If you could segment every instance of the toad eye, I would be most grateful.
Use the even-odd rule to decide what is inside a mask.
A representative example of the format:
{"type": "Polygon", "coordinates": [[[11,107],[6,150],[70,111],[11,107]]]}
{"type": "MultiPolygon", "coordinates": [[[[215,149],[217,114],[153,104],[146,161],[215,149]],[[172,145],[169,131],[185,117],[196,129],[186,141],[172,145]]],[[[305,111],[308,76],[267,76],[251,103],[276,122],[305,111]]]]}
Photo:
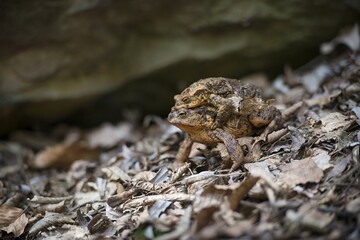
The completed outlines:
{"type": "Polygon", "coordinates": [[[187,116],[186,115],[186,110],[179,110],[178,112],[178,116],[181,117],[187,116]]]}
{"type": "Polygon", "coordinates": [[[189,97],[183,97],[182,100],[182,102],[187,103],[191,100],[190,99],[189,97]]]}

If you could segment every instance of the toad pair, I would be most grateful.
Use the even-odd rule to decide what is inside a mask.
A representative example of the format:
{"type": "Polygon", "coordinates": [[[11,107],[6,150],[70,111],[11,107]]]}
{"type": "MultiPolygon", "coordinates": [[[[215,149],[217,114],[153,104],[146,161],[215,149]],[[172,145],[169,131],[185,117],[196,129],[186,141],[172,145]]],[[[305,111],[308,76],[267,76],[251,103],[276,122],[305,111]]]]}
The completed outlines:
{"type": "MultiPolygon", "coordinates": [[[[168,117],[168,121],[172,124],[178,127],[188,134],[191,140],[187,140],[182,146],[190,149],[182,150],[182,154],[187,154],[190,150],[192,141],[199,142],[210,146],[214,146],[218,143],[224,143],[234,164],[232,170],[244,161],[244,155],[241,147],[235,139],[247,136],[253,136],[262,133],[259,139],[265,140],[267,136],[279,123],[281,119],[281,115],[280,111],[261,98],[259,88],[251,84],[245,84],[238,80],[223,78],[206,78],[193,83],[180,94],[174,97],[176,103],[172,109],[168,117]]],[[[188,156],[181,156],[177,155],[177,161],[185,161],[188,156]]]]}

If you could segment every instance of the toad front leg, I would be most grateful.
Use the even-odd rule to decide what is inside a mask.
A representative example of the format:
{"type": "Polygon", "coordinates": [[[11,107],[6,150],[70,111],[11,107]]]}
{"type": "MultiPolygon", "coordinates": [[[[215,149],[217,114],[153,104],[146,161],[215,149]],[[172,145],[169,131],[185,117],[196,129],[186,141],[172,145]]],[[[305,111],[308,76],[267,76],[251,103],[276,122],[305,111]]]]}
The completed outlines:
{"type": "Polygon", "coordinates": [[[184,164],[187,160],[191,151],[192,146],[193,142],[190,137],[186,134],[185,138],[181,144],[177,154],[176,155],[175,160],[175,164],[178,166],[180,166],[184,164]]]}

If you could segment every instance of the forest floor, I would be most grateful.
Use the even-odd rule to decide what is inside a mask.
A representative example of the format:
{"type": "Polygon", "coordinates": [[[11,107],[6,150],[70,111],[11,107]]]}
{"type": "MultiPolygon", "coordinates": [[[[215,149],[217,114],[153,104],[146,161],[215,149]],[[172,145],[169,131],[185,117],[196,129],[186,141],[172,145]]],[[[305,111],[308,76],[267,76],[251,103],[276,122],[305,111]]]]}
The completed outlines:
{"type": "Polygon", "coordinates": [[[253,79],[254,84],[263,85],[264,95],[275,99],[274,105],[282,110],[302,101],[302,105],[289,119],[280,131],[285,131],[282,137],[274,142],[261,144],[261,157],[233,172],[223,163],[225,157],[221,147],[211,148],[201,144],[194,145],[186,164],[176,168],[173,163],[184,133],[160,117],[148,115],[140,126],[131,121],[124,121],[115,125],[106,123],[94,129],[85,130],[60,124],[47,131],[16,131],[0,143],[0,239],[56,239],[97,239],[129,238],[138,239],[213,239],[217,238],[260,239],[360,239],[360,162],[359,158],[360,138],[360,51],[351,44],[356,36],[338,39],[326,45],[329,49],[334,48],[331,54],[324,55],[301,70],[296,71],[286,68],[284,75],[272,82],[253,79]]]}

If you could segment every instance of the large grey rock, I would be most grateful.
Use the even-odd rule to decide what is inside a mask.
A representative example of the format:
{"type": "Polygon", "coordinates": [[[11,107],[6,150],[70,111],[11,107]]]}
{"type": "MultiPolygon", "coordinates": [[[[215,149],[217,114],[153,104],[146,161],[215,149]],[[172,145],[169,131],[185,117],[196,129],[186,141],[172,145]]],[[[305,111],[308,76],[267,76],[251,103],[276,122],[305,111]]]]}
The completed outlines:
{"type": "Polygon", "coordinates": [[[281,71],[285,62],[297,66],[316,54],[319,43],[332,38],[342,26],[353,23],[358,18],[358,14],[341,1],[284,0],[272,1],[265,0],[251,1],[224,0],[220,1],[170,1],[162,0],[152,1],[130,0],[126,1],[98,0],[47,1],[35,0],[1,0],[0,8],[0,132],[26,124],[57,121],[83,109],[78,116],[83,116],[85,121],[114,118],[118,119],[121,109],[133,107],[155,113],[165,113],[173,103],[172,96],[191,82],[200,78],[210,76],[238,77],[256,71],[263,71],[273,74],[281,71]],[[83,107],[96,100],[99,107],[83,107]]]}

